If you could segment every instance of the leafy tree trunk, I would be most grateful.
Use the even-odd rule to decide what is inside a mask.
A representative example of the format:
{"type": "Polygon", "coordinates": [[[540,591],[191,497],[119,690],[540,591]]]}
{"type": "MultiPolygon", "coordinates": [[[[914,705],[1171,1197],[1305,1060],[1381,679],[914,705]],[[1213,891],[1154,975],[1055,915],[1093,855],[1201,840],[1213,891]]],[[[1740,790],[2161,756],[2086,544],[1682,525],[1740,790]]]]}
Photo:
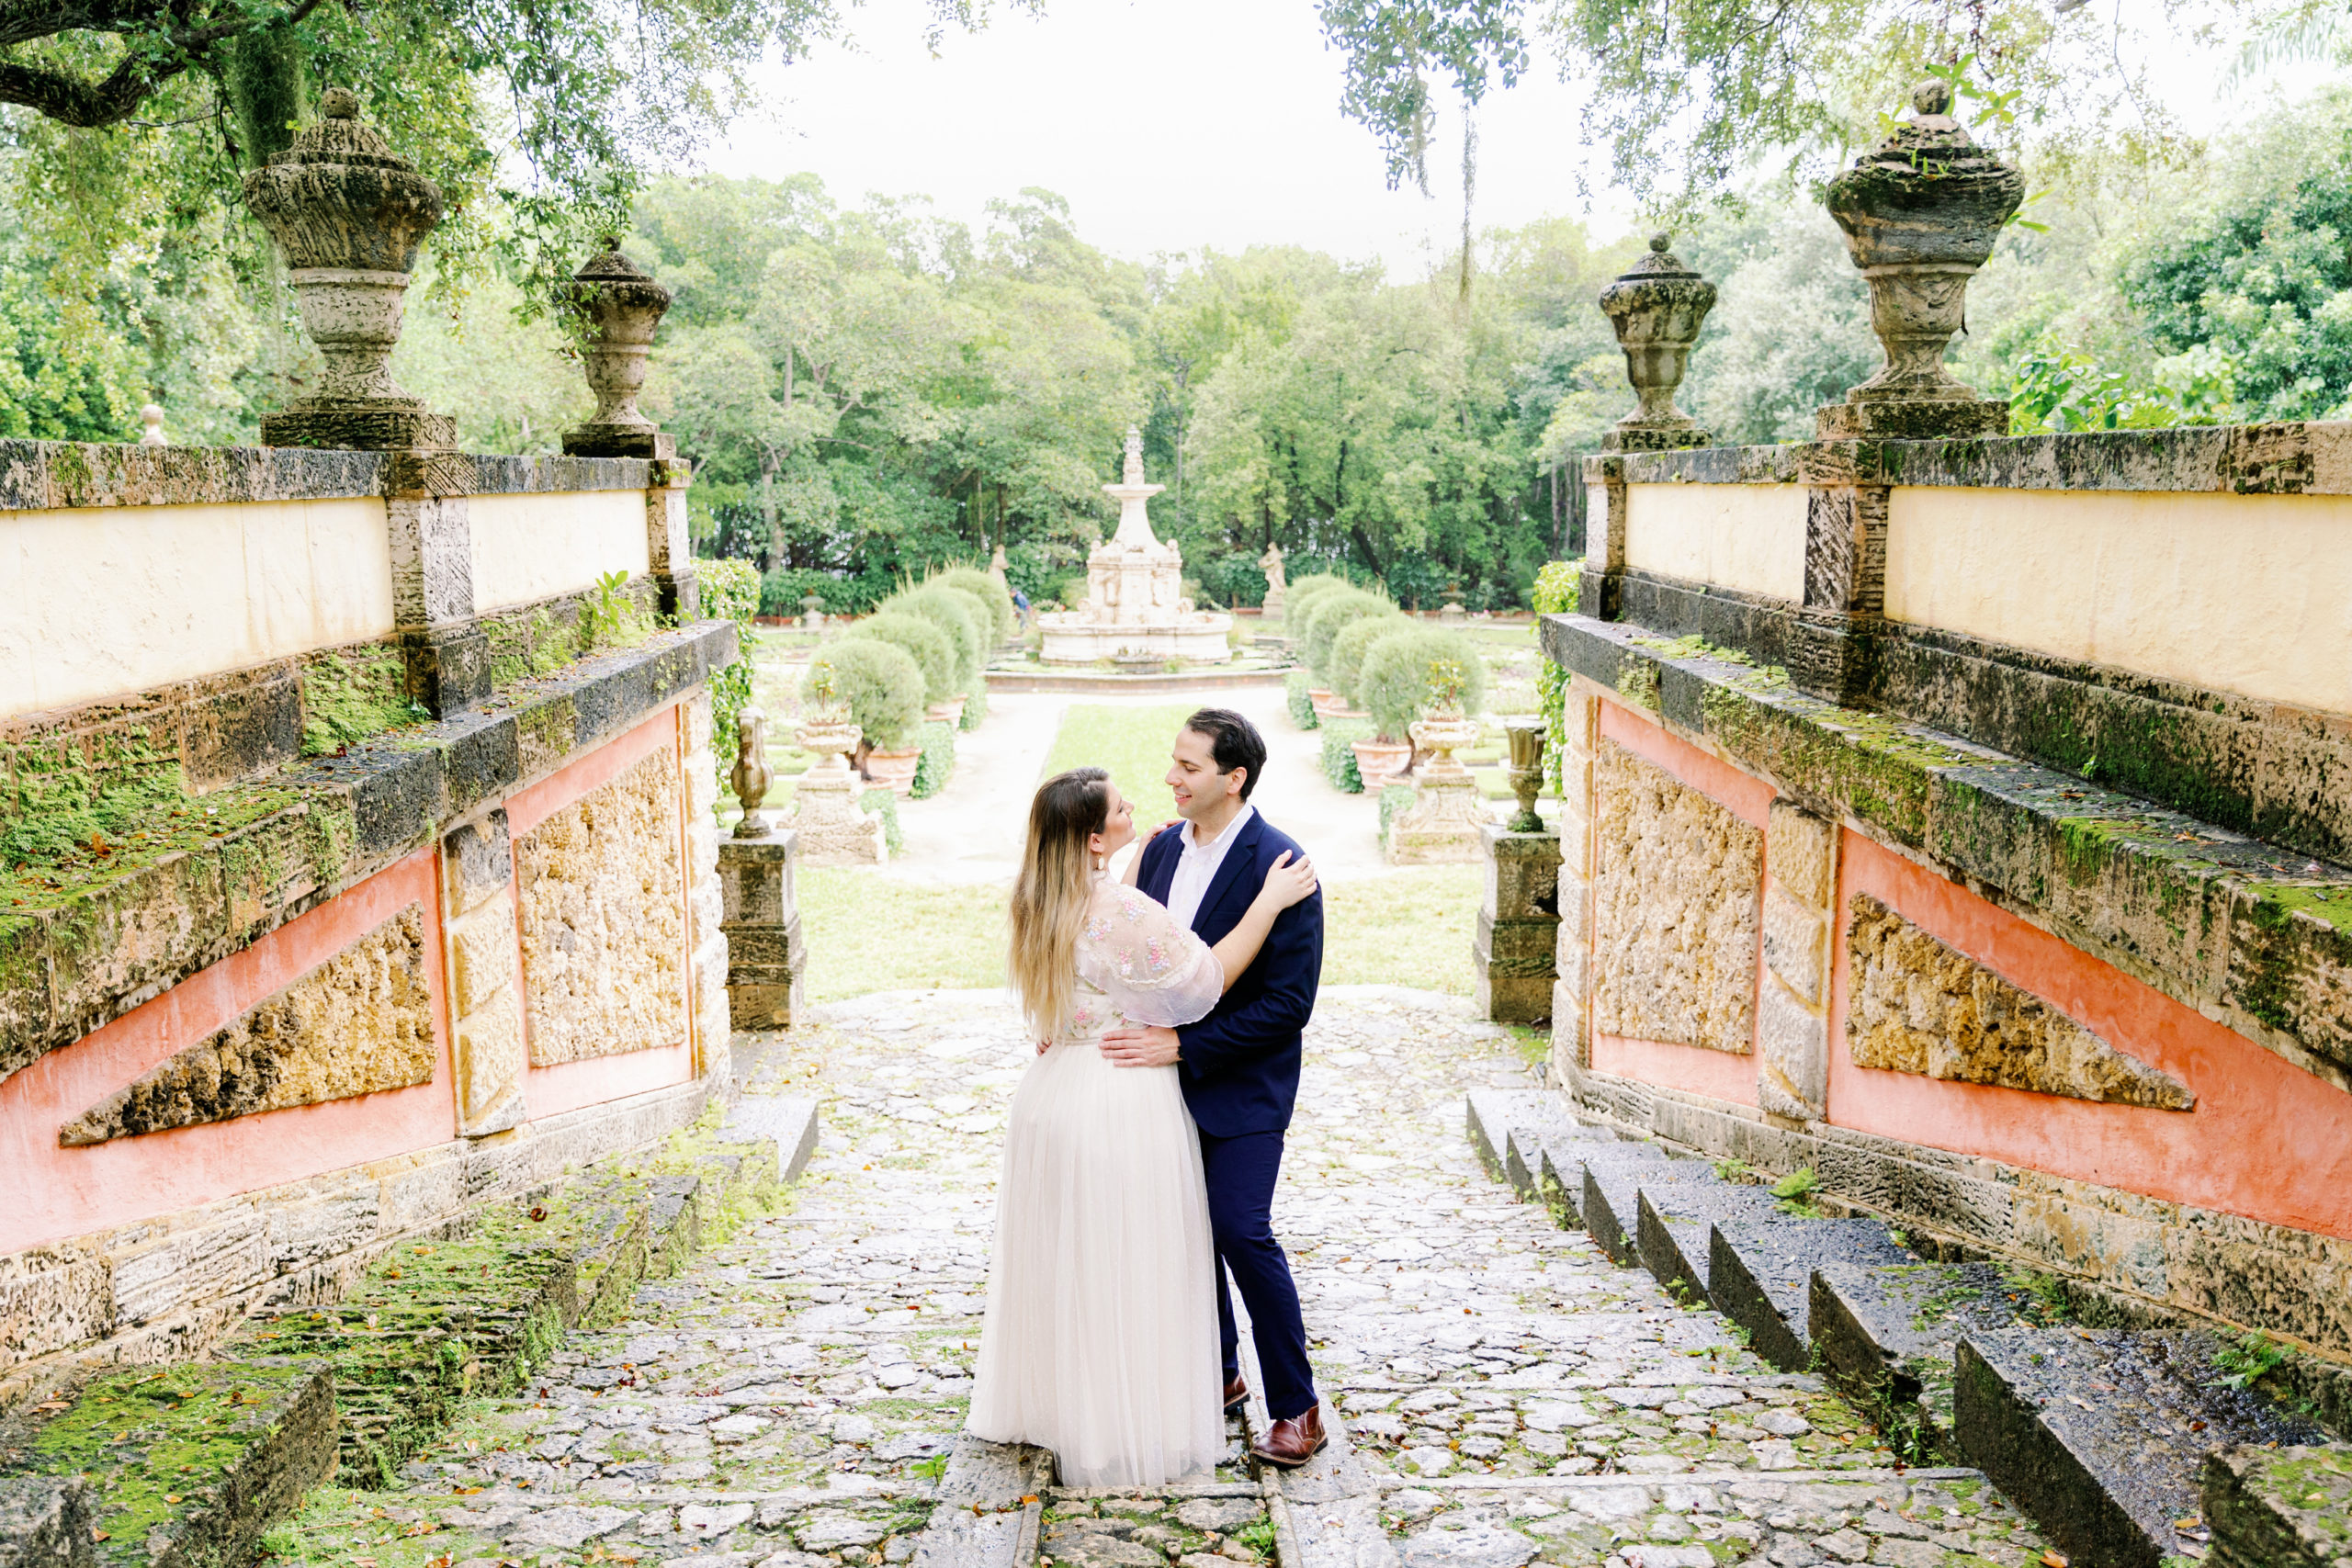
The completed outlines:
{"type": "Polygon", "coordinates": [[[761,468],[760,502],[763,525],[763,536],[764,543],[760,554],[761,569],[764,574],[783,547],[777,535],[777,516],[773,482],[777,465],[777,457],[774,447],[763,446],[760,455],[761,468]]]}

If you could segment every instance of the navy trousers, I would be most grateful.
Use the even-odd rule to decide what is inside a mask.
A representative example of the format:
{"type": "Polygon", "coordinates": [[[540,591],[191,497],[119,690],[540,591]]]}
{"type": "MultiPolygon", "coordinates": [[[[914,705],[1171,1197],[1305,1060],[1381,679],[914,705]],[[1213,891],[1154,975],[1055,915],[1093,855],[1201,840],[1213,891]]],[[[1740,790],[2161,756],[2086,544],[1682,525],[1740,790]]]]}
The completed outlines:
{"type": "Polygon", "coordinates": [[[1271,1419],[1292,1419],[1317,1404],[1299,1301],[1284,1253],[1271,1230],[1271,1205],[1283,1149],[1283,1133],[1267,1132],[1224,1137],[1200,1134],[1212,1233],[1219,1264],[1217,1301],[1225,1374],[1228,1380],[1238,1372],[1238,1328],[1228,1290],[1237,1286],[1250,1314],[1271,1419]]]}

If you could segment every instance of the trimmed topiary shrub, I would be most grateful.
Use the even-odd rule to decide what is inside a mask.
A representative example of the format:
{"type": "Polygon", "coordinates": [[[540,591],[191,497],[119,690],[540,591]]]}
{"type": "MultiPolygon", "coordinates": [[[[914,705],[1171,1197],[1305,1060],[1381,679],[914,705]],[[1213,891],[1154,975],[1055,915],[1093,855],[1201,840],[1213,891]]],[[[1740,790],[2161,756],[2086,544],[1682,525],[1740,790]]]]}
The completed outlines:
{"type": "Polygon", "coordinates": [[[926,722],[920,728],[920,753],[910,792],[910,798],[924,799],[935,795],[944,788],[952,776],[956,759],[955,728],[943,722],[926,722]]]}
{"type": "Polygon", "coordinates": [[[1379,796],[1379,835],[1384,844],[1387,840],[1394,819],[1411,807],[1418,798],[1418,788],[1401,782],[1392,782],[1385,786],[1379,796]]]}
{"type": "Polygon", "coordinates": [[[1326,686],[1329,686],[1329,661],[1332,647],[1340,633],[1354,621],[1368,616],[1395,614],[1395,606],[1386,600],[1368,592],[1351,589],[1322,595],[1307,614],[1301,652],[1309,668],[1326,686]]]}
{"type": "Polygon", "coordinates": [[[1381,637],[1415,627],[1416,623],[1401,614],[1367,615],[1346,625],[1334,640],[1325,671],[1329,688],[1351,707],[1362,707],[1358,681],[1366,653],[1381,637]]]}
{"type": "Polygon", "coordinates": [[[1408,727],[1430,703],[1444,665],[1457,666],[1453,677],[1461,684],[1461,705],[1466,713],[1479,713],[1485,698],[1485,668],[1475,645],[1458,631],[1417,626],[1379,639],[1366,656],[1358,682],[1363,704],[1380,738],[1399,743],[1408,738],[1408,727]]]}
{"type": "Polygon", "coordinates": [[[1287,634],[1295,637],[1303,634],[1305,614],[1320,596],[1334,590],[1350,586],[1344,579],[1330,574],[1317,574],[1302,578],[1289,584],[1285,591],[1283,612],[1284,627],[1287,634]]]}
{"type": "Polygon", "coordinates": [[[888,750],[901,747],[922,719],[925,678],[912,656],[896,645],[880,639],[847,637],[818,650],[800,689],[803,702],[816,701],[818,671],[828,671],[836,699],[845,704],[868,746],[888,750]]]}
{"type": "MultiPolygon", "coordinates": [[[[884,604],[888,613],[915,615],[928,621],[948,637],[955,659],[955,671],[948,697],[967,691],[979,677],[989,642],[980,620],[985,618],[985,607],[975,605],[968,595],[944,589],[924,589],[899,594],[884,604]]],[[[945,700],[941,696],[934,696],[932,701],[945,700]]]]}
{"type": "Polygon", "coordinates": [[[860,808],[865,812],[880,812],[884,829],[886,848],[892,856],[903,852],[904,841],[898,808],[898,796],[895,791],[887,786],[876,786],[860,794],[860,808]]]}
{"type": "Polygon", "coordinates": [[[970,692],[958,727],[965,732],[975,730],[984,722],[988,713],[988,687],[984,680],[976,683],[970,692]]]}
{"type": "Polygon", "coordinates": [[[1364,785],[1352,748],[1353,741],[1369,738],[1372,732],[1369,727],[1359,721],[1343,721],[1324,726],[1320,759],[1323,773],[1334,786],[1348,794],[1363,794],[1364,785]]]}
{"type": "Polygon", "coordinates": [[[934,583],[969,592],[989,610],[991,642],[1001,643],[1012,636],[1018,623],[1010,588],[982,570],[972,567],[956,567],[938,571],[926,581],[926,586],[934,583]]]}
{"type": "Polygon", "coordinates": [[[1320,719],[1314,707],[1309,692],[1311,678],[1306,671],[1294,669],[1287,673],[1284,680],[1286,704],[1290,717],[1302,730],[1313,730],[1319,727],[1320,719]]]}
{"type": "Polygon", "coordinates": [[[853,625],[842,641],[872,640],[893,646],[907,653],[915,661],[922,682],[919,700],[924,704],[946,702],[962,689],[961,651],[947,633],[933,620],[894,605],[853,625]]]}

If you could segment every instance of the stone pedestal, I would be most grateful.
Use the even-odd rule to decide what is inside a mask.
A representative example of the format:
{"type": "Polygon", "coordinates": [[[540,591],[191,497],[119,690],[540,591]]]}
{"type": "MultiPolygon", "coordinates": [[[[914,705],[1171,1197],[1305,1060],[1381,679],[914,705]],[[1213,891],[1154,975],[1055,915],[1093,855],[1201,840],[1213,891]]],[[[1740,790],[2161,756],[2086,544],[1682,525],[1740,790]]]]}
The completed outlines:
{"type": "Polygon", "coordinates": [[[752,838],[730,838],[720,841],[718,853],[723,911],[721,929],[727,938],[729,1012],[733,1026],[740,1029],[789,1029],[804,1001],[801,988],[808,953],[797,913],[795,871],[800,850],[796,833],[786,828],[752,838]]]}
{"type": "Polygon", "coordinates": [[[858,803],[865,785],[842,755],[825,755],[797,781],[790,828],[798,837],[800,857],[808,865],[883,864],[888,859],[885,829],[879,813],[866,813],[858,803]]]}
{"type": "MultiPolygon", "coordinates": [[[[1390,863],[1475,863],[1483,855],[1481,835],[1492,824],[1492,816],[1472,775],[1453,754],[1456,749],[1476,743],[1480,731],[1476,720],[1449,716],[1423,718],[1408,728],[1414,741],[1433,753],[1414,782],[1419,796],[1391,823],[1384,848],[1390,863]]],[[[1363,742],[1358,742],[1359,767],[1369,789],[1373,788],[1372,770],[1363,766],[1363,742]]],[[[1386,779],[1388,785],[1405,783],[1400,776],[1386,779]]]]}
{"type": "Polygon", "coordinates": [[[1490,824],[1482,833],[1482,851],[1487,871],[1485,892],[1474,937],[1474,953],[1477,973],[1476,1005],[1482,1015],[1496,1021],[1528,1023],[1553,1015],[1559,925],[1560,836],[1555,831],[1515,832],[1490,824]]]}

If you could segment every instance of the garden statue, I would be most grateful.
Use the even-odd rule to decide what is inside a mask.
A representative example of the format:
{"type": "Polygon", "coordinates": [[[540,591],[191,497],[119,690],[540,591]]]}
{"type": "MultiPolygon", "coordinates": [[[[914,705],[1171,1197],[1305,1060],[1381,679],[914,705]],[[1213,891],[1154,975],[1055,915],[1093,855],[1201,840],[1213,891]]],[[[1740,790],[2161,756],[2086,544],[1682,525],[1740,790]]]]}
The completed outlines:
{"type": "Polygon", "coordinates": [[[738,756],[729,775],[729,785],[741,806],[742,815],[733,832],[736,839],[763,838],[770,830],[770,825],[759,811],[773,780],[765,750],[765,715],[758,706],[746,705],[737,715],[738,756]]]}
{"type": "Polygon", "coordinates": [[[1543,762],[1546,739],[1541,719],[1520,719],[1505,725],[1510,751],[1509,779],[1519,804],[1519,812],[1510,822],[1507,830],[1517,833],[1545,831],[1544,825],[1534,808],[1543,781],[1543,762]]]}
{"type": "Polygon", "coordinates": [[[993,547],[986,573],[999,584],[1005,584],[1008,581],[1007,573],[1009,565],[1003,545],[1000,543],[993,547]]]}
{"type": "Polygon", "coordinates": [[[1638,397],[1637,408],[1603,434],[1602,447],[1608,451],[1657,450],[1706,446],[1711,436],[1674,406],[1674,394],[1687,370],[1690,352],[1716,298],[1716,288],[1669,252],[1670,235],[1661,231],[1650,237],[1648,252],[1600,295],[1600,308],[1609,317],[1623,353],[1629,380],[1638,397]]]}
{"type": "Polygon", "coordinates": [[[1266,550],[1258,562],[1266,578],[1267,587],[1261,607],[1261,615],[1270,619],[1283,615],[1286,594],[1286,579],[1283,556],[1277,542],[1270,541],[1266,550]]]}
{"type": "Polygon", "coordinates": [[[163,427],[164,412],[161,405],[151,402],[141,406],[141,414],[143,429],[138,442],[141,446],[158,446],[170,445],[163,427]]]}
{"type": "Polygon", "coordinates": [[[261,420],[262,445],[367,450],[453,447],[456,423],[406,393],[393,378],[389,359],[400,336],[405,295],[420,245],[444,217],[442,193],[358,118],[358,97],[346,87],[331,87],[321,97],[321,118],[297,133],[290,146],[243,177],[245,202],[282,251],[305,331],[325,360],[315,391],[261,420]]]}
{"type": "Polygon", "coordinates": [[[1943,359],[1950,338],[1965,325],[1965,288],[2023,201],[2022,175],[1974,143],[1951,113],[1951,88],[1932,78],[1913,90],[1914,116],[1829,184],[1826,204],[1846,236],[1850,258],[1869,283],[1872,327],[1887,356],[1878,373],[1816,414],[1817,435],[1824,440],[1879,435],[1900,439],[1998,436],[2008,433],[2008,405],[1982,398],[1945,369],[1943,359]]]}
{"type": "Polygon", "coordinates": [[[821,595],[813,591],[802,596],[799,603],[803,611],[802,624],[805,629],[815,631],[821,630],[825,623],[824,601],[821,595]]]}
{"type": "Polygon", "coordinates": [[[562,434],[565,455],[667,459],[675,456],[674,438],[664,434],[638,409],[637,400],[647,374],[648,358],[654,333],[672,299],[671,293],[620,252],[618,237],[607,235],[602,241],[604,249],[586,262],[560,293],[560,302],[577,316],[584,329],[586,378],[598,406],[588,421],[562,434]]]}

